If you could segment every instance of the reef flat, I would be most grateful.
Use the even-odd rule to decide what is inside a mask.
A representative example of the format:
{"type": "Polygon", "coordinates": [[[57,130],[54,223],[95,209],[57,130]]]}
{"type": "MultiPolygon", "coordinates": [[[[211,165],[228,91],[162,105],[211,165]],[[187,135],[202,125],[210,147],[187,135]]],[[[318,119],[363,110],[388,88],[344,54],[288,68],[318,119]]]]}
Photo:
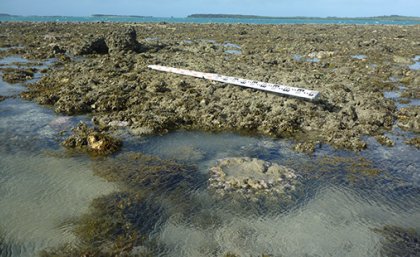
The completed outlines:
{"type": "Polygon", "coordinates": [[[283,137],[294,137],[298,143],[296,150],[311,152],[321,143],[327,143],[339,148],[359,150],[367,147],[363,135],[371,135],[379,138],[395,124],[406,130],[416,132],[420,130],[420,106],[410,106],[399,111],[394,101],[385,97],[384,93],[398,88],[401,84],[410,96],[416,97],[420,83],[420,71],[412,66],[420,52],[420,26],[293,25],[202,24],[80,23],[19,23],[0,23],[0,46],[8,50],[0,51],[0,56],[21,55],[29,59],[57,58],[55,63],[40,80],[28,86],[29,91],[22,93],[22,97],[51,106],[58,112],[68,115],[91,114],[93,122],[103,130],[125,127],[134,135],[158,134],[180,129],[214,131],[232,131],[283,137]],[[156,64],[282,84],[320,91],[321,99],[315,102],[306,101],[250,89],[171,74],[160,73],[146,68],[152,64],[156,64]]]}

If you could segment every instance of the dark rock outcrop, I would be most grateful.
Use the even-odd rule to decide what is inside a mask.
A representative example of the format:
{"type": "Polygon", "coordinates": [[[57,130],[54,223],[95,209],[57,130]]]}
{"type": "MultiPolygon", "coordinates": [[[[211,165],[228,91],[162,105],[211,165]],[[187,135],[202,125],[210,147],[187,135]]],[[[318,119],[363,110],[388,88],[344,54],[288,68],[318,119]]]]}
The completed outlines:
{"type": "Polygon", "coordinates": [[[137,35],[136,31],[133,27],[129,27],[129,28],[112,32],[106,39],[107,44],[109,48],[109,51],[111,54],[116,53],[132,51],[133,52],[141,52],[143,48],[143,47],[137,40],[137,35]]]}
{"type": "Polygon", "coordinates": [[[89,40],[78,50],[76,50],[76,54],[79,55],[99,54],[108,54],[109,50],[104,37],[97,37],[89,40]]]}

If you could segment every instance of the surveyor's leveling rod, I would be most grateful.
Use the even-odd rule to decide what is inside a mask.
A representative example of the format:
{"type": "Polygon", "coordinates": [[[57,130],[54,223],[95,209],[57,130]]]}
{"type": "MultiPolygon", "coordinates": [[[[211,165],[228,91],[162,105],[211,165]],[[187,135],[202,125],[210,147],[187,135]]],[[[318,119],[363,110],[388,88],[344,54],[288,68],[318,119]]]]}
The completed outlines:
{"type": "Polygon", "coordinates": [[[296,97],[304,98],[312,100],[319,98],[320,92],[316,91],[293,87],[277,84],[263,82],[227,76],[211,73],[206,73],[176,68],[157,65],[149,65],[148,67],[151,69],[160,71],[169,72],[182,75],[191,76],[199,78],[231,84],[262,90],[267,91],[273,92],[296,97]]]}

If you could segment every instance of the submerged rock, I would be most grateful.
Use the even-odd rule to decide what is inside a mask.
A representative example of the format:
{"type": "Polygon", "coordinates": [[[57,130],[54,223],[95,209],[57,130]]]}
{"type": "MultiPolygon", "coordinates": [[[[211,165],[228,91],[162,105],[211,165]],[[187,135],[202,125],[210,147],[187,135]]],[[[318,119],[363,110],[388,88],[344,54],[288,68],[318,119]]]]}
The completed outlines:
{"type": "Polygon", "coordinates": [[[0,94],[0,102],[6,99],[6,96],[1,96],[0,94]]]}
{"type": "MultiPolygon", "coordinates": [[[[75,233],[80,243],[75,246],[64,246],[57,248],[44,250],[40,254],[41,257],[87,256],[97,257],[126,256],[138,256],[130,254],[137,248],[144,245],[148,238],[148,234],[154,227],[157,221],[162,218],[161,208],[156,204],[147,201],[139,194],[131,192],[119,192],[104,196],[96,199],[92,202],[89,213],[81,217],[77,222],[75,233]]],[[[145,248],[143,256],[150,256],[145,248]]]]}
{"type": "Polygon", "coordinates": [[[419,256],[420,250],[420,234],[414,229],[406,229],[401,227],[393,226],[385,226],[381,229],[375,229],[375,232],[381,234],[384,238],[381,251],[382,256],[397,257],[414,257],[419,256]]]}
{"type": "Polygon", "coordinates": [[[294,170],[277,164],[253,158],[243,157],[239,157],[237,158],[229,158],[218,160],[217,165],[211,168],[210,169],[209,173],[211,177],[209,180],[209,188],[214,189],[216,193],[223,194],[238,193],[246,197],[252,198],[256,196],[278,196],[282,198],[291,198],[292,194],[300,184],[298,177],[294,170]]]}
{"type": "Polygon", "coordinates": [[[121,141],[114,138],[104,133],[96,131],[95,129],[88,127],[85,123],[81,122],[72,130],[74,133],[61,144],[67,148],[85,151],[92,154],[97,155],[107,155],[118,151],[121,146],[121,141]]]}
{"type": "Polygon", "coordinates": [[[99,161],[94,163],[93,169],[96,174],[112,182],[121,182],[137,190],[150,191],[172,191],[180,188],[184,185],[191,189],[193,185],[194,178],[199,175],[194,166],[180,164],[174,161],[161,159],[157,157],[133,152],[118,155],[117,157],[99,161]]]}

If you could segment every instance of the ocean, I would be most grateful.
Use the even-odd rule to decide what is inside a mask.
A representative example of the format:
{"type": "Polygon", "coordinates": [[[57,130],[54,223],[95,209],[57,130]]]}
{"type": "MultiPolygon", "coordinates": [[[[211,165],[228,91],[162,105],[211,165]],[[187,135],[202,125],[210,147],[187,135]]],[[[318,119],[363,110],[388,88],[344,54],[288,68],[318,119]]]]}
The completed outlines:
{"type": "Polygon", "coordinates": [[[420,24],[420,21],[412,20],[395,20],[373,19],[372,18],[366,19],[317,19],[316,18],[310,19],[266,19],[227,18],[185,18],[163,17],[164,18],[156,17],[140,17],[118,16],[105,16],[101,17],[87,16],[78,17],[72,16],[0,16],[0,22],[122,22],[157,23],[163,22],[174,23],[196,23],[200,24],[213,23],[238,24],[238,23],[245,24],[347,24],[370,25],[413,25],[420,24]]]}

